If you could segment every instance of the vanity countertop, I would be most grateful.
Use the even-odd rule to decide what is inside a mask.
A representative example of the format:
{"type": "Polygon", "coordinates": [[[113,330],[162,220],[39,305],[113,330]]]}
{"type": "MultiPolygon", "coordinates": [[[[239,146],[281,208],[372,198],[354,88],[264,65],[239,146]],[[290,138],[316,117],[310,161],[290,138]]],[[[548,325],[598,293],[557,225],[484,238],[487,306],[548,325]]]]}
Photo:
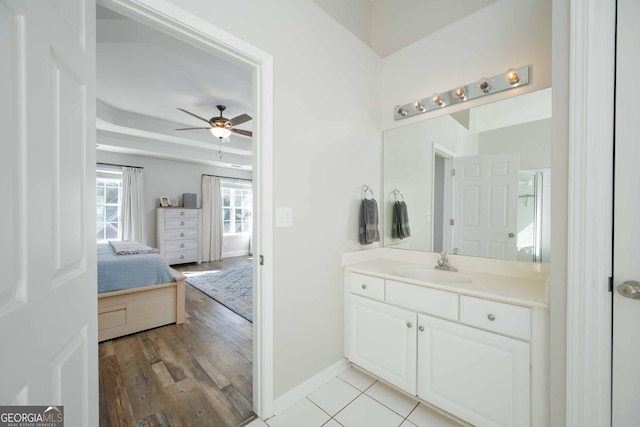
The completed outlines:
{"type": "Polygon", "coordinates": [[[473,280],[469,283],[455,283],[447,284],[415,279],[400,275],[396,272],[398,268],[411,266],[428,269],[436,263],[421,262],[393,259],[378,258],[375,259],[351,263],[344,265],[345,270],[357,273],[423,286],[496,301],[527,306],[545,308],[549,308],[548,294],[549,276],[543,272],[530,272],[516,275],[508,271],[504,274],[491,273],[484,271],[477,271],[466,269],[461,265],[452,264],[459,268],[459,272],[441,272],[446,274],[467,276],[473,280]]]}

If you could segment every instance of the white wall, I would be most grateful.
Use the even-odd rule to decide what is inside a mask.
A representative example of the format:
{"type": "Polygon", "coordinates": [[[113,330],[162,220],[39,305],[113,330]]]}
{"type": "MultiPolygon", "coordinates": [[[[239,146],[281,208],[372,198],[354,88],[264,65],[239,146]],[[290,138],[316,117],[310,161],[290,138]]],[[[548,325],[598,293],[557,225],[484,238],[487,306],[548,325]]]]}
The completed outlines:
{"type": "MultiPolygon", "coordinates": [[[[182,193],[195,193],[197,197],[197,207],[201,208],[201,174],[206,174],[239,178],[251,178],[251,173],[247,171],[241,171],[185,162],[134,155],[101,151],[97,151],[97,162],[143,167],[144,207],[145,243],[152,246],[156,246],[155,230],[156,224],[155,210],[159,205],[159,197],[164,196],[178,200],[179,205],[182,205],[182,193]]],[[[243,250],[248,254],[249,246],[249,236],[227,236],[223,242],[223,256],[236,256],[243,250]]],[[[100,134],[98,134],[98,143],[100,140],[100,134]]]]}
{"type": "Polygon", "coordinates": [[[341,253],[360,249],[357,239],[358,205],[363,184],[371,185],[379,199],[381,176],[381,140],[379,108],[381,60],[361,41],[331,18],[310,0],[273,0],[268,2],[257,0],[234,2],[218,0],[170,0],[177,6],[239,37],[272,55],[274,60],[274,176],[274,207],[293,207],[293,227],[274,229],[274,392],[276,398],[343,358],[343,275],[341,265],[341,253]]]}

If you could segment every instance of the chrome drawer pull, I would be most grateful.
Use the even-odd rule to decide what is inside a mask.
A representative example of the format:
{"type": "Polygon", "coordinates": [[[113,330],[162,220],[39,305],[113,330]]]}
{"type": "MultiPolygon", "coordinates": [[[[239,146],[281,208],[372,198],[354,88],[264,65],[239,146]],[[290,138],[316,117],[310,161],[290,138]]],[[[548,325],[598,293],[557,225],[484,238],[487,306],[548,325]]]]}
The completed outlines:
{"type": "Polygon", "coordinates": [[[184,237],[184,233],[180,233],[180,237],[184,237]]]}
{"type": "Polygon", "coordinates": [[[184,248],[184,244],[183,243],[179,246],[182,248],[184,248]]]}
{"type": "Polygon", "coordinates": [[[182,226],[184,226],[184,221],[181,221],[180,224],[182,226]]]}
{"type": "Polygon", "coordinates": [[[184,210],[183,212],[182,210],[180,213],[181,216],[184,216],[185,214],[184,210]]]}
{"type": "Polygon", "coordinates": [[[361,285],[362,289],[366,289],[367,287],[367,285],[365,284],[363,284],[361,285]]]}
{"type": "Polygon", "coordinates": [[[496,319],[495,315],[491,314],[490,313],[487,317],[489,321],[494,321],[496,319]]]}
{"type": "Polygon", "coordinates": [[[419,326],[419,328],[418,328],[420,332],[423,332],[424,330],[424,326],[419,326]]]}
{"type": "Polygon", "coordinates": [[[410,322],[408,322],[407,325],[408,328],[412,328],[413,324],[410,322]]]}
{"type": "Polygon", "coordinates": [[[181,254],[180,259],[184,259],[184,255],[182,255],[181,254]]]}

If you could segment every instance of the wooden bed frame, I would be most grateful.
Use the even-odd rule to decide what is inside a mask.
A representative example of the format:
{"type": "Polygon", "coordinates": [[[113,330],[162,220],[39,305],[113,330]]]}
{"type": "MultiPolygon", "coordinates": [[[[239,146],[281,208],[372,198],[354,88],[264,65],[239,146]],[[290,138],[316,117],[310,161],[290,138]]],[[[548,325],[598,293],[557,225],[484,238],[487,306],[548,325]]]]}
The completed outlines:
{"type": "Polygon", "coordinates": [[[138,332],[156,327],[174,323],[179,324],[183,323],[185,319],[185,276],[171,268],[171,272],[176,282],[172,282],[98,294],[98,334],[99,342],[138,332]]]}

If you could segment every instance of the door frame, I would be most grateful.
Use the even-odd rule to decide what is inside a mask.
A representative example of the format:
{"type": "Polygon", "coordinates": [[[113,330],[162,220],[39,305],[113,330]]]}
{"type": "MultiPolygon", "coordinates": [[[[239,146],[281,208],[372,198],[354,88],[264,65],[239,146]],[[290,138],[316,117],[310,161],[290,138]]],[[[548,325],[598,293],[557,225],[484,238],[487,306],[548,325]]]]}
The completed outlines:
{"type": "MultiPolygon", "coordinates": [[[[611,424],[611,293],[608,289],[608,280],[611,275],[612,251],[613,154],[616,2],[597,0],[553,0],[559,4],[553,11],[567,11],[569,30],[569,69],[556,74],[554,68],[554,99],[558,80],[568,84],[569,92],[559,96],[568,95],[568,140],[569,144],[568,161],[567,251],[566,278],[566,412],[564,426],[606,426],[611,424]]],[[[562,319],[555,322],[552,317],[552,328],[561,326],[562,319]]],[[[554,286],[562,287],[562,277],[557,277],[554,286]]],[[[556,307],[552,290],[552,312],[556,307]]],[[[556,291],[559,301],[563,297],[556,291]]],[[[562,25],[554,25],[554,31],[562,25]]]]}
{"type": "Polygon", "coordinates": [[[257,219],[254,223],[254,242],[258,256],[255,261],[253,286],[254,298],[253,349],[253,411],[263,419],[271,417],[274,411],[273,378],[273,178],[273,56],[260,49],[165,0],[94,0],[99,4],[119,12],[133,19],[150,25],[176,38],[223,57],[252,70],[254,125],[256,129],[253,138],[254,211],[257,219]],[[263,260],[262,266],[257,264],[258,259],[263,260]]]}

